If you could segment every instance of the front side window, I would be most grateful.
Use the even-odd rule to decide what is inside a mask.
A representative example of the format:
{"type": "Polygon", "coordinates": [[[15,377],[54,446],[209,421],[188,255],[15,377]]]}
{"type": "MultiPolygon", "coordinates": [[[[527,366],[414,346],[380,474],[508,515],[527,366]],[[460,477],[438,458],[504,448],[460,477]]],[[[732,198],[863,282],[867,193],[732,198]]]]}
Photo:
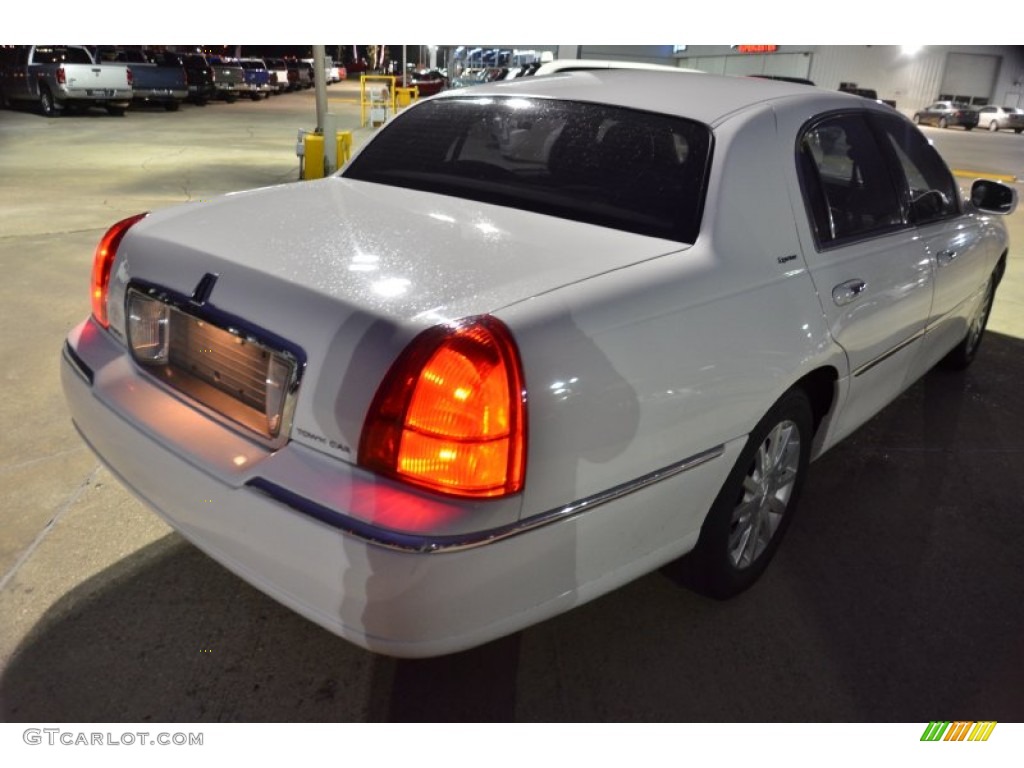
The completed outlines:
{"type": "Polygon", "coordinates": [[[875,115],[872,119],[877,121],[903,172],[906,182],[904,196],[912,222],[919,224],[959,214],[959,202],[954,178],[939,154],[917,129],[906,121],[893,116],[875,115]]]}
{"type": "Polygon", "coordinates": [[[863,114],[840,114],[815,122],[801,137],[798,148],[801,178],[806,202],[817,240],[820,246],[873,236],[903,225],[903,213],[899,196],[884,154],[863,114]]]}
{"type": "Polygon", "coordinates": [[[397,117],[359,154],[342,174],[347,178],[415,189],[516,208],[692,244],[698,232],[711,147],[711,132],[707,126],[682,118],[604,105],[544,99],[487,97],[442,99],[422,103],[397,117]]]}

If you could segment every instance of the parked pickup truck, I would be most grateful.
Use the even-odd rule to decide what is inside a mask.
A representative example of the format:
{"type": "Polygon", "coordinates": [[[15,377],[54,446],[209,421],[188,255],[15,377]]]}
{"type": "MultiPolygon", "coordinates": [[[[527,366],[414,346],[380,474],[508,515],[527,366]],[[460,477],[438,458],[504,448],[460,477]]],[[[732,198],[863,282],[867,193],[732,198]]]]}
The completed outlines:
{"type": "Polygon", "coordinates": [[[213,72],[213,80],[216,94],[216,98],[220,98],[230,103],[235,101],[242,93],[247,93],[244,70],[238,62],[227,58],[215,56],[208,56],[207,59],[213,72]]]}
{"type": "Polygon", "coordinates": [[[193,81],[197,90],[194,97],[198,104],[211,99],[222,99],[230,103],[236,101],[243,89],[244,75],[242,68],[238,65],[224,61],[219,58],[196,53],[185,56],[185,66],[188,73],[190,88],[190,98],[193,98],[193,81]]]}
{"type": "Polygon", "coordinates": [[[186,100],[203,107],[216,95],[213,80],[213,73],[204,57],[169,52],[165,52],[163,56],[165,61],[183,68],[186,76],[187,90],[186,100]]]}
{"type": "Polygon", "coordinates": [[[162,104],[167,111],[176,111],[189,94],[185,70],[177,56],[138,50],[121,50],[116,53],[116,60],[129,64],[133,77],[133,98],[136,103],[162,104]]]}
{"type": "Polygon", "coordinates": [[[264,60],[255,58],[246,58],[237,60],[243,69],[245,81],[245,88],[253,101],[268,97],[275,89],[271,82],[271,74],[264,60]]]}
{"type": "Polygon", "coordinates": [[[37,103],[41,112],[49,118],[74,109],[101,105],[112,115],[123,115],[132,100],[132,72],[125,63],[96,63],[86,47],[66,45],[30,45],[4,50],[0,65],[0,102],[24,101],[37,103]]]}
{"type": "MultiPolygon", "coordinates": [[[[287,65],[283,59],[279,58],[267,58],[265,62],[270,73],[271,77],[271,82],[274,86],[277,93],[281,93],[292,90],[293,86],[289,78],[289,71],[287,65]]],[[[297,71],[294,76],[297,78],[297,71]]]]}

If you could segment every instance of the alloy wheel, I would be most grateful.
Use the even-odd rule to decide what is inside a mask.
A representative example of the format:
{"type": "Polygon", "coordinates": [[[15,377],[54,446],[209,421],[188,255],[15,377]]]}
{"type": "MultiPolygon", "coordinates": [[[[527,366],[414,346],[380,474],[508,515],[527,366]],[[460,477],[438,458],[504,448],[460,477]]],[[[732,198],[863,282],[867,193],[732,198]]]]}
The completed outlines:
{"type": "Polygon", "coordinates": [[[728,544],[729,559],[735,568],[744,569],[755,563],[768,546],[779,527],[790,501],[800,465],[800,430],[795,422],[787,420],[779,423],[770,431],[757,450],[742,485],[742,495],[733,512],[728,544]]]}

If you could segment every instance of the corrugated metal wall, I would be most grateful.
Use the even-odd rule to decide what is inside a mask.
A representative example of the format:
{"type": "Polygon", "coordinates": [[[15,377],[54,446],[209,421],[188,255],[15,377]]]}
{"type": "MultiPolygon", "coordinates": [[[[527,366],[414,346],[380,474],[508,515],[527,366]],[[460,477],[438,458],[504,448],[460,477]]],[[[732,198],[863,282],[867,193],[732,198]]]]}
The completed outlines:
{"type": "MultiPolygon", "coordinates": [[[[809,54],[810,65],[806,75],[822,88],[837,89],[841,82],[854,82],[862,87],[876,89],[880,98],[894,100],[901,111],[910,114],[933,101],[939,96],[950,53],[995,56],[999,59],[995,80],[989,94],[974,94],[988,97],[992,103],[1024,104],[1024,46],[925,46],[915,53],[907,53],[902,46],[779,46],[776,54],[741,54],[732,46],[688,46],[674,57],[679,66],[701,68],[715,72],[764,72],[781,73],[771,60],[774,55],[793,62],[795,53],[809,54]]],[[[665,62],[672,59],[670,46],[630,46],[622,49],[636,55],[638,60],[665,62]]],[[[601,58],[629,58],[612,55],[616,45],[601,48],[601,58]]],[[[585,57],[599,58],[591,53],[598,48],[587,46],[584,50],[585,57]]]]}
{"type": "Polygon", "coordinates": [[[559,58],[578,58],[633,61],[671,65],[675,63],[673,56],[673,46],[620,46],[608,45],[604,46],[587,45],[583,46],[559,46],[559,58]],[[576,49],[578,55],[568,56],[561,55],[561,48],[576,49]]]}
{"type": "Polygon", "coordinates": [[[856,82],[860,87],[876,89],[880,98],[895,100],[899,109],[914,111],[934,100],[937,96],[944,66],[946,51],[934,47],[926,48],[912,56],[903,53],[901,46],[822,46],[815,52],[811,77],[821,88],[838,89],[841,82],[856,82]]]}

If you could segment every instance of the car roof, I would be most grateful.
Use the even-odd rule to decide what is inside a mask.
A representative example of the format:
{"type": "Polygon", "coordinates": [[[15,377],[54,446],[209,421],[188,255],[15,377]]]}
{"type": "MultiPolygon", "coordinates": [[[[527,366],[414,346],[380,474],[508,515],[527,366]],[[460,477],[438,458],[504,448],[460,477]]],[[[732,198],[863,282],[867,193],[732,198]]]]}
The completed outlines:
{"type": "Polygon", "coordinates": [[[681,116],[712,125],[732,114],[756,105],[784,99],[806,102],[812,109],[869,108],[891,111],[888,107],[854,95],[786,82],[737,76],[722,76],[700,73],[621,69],[602,69],[554,74],[543,77],[530,77],[494,82],[443,93],[433,98],[458,98],[495,96],[542,97],[600,103],[681,116]]]}

